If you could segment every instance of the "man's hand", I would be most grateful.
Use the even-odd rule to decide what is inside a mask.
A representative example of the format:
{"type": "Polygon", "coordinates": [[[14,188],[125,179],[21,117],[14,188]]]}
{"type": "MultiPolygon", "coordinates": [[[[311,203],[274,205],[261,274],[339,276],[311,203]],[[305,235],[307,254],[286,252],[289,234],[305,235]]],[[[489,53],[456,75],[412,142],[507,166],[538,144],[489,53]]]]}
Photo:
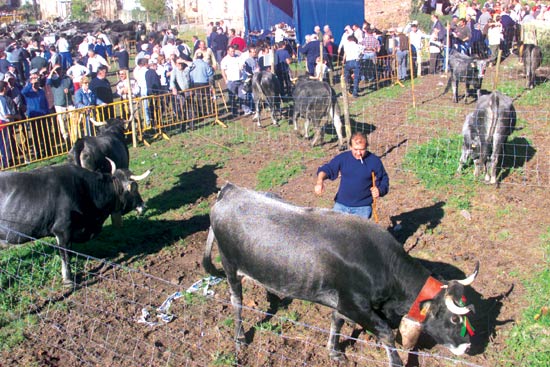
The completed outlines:
{"type": "Polygon", "coordinates": [[[381,196],[380,195],[379,191],[377,187],[371,187],[371,194],[373,198],[377,198],[381,196]]]}
{"type": "Polygon", "coordinates": [[[320,181],[322,182],[317,182],[317,183],[314,188],[315,194],[319,196],[323,194],[325,190],[324,183],[324,181],[320,181]]]}

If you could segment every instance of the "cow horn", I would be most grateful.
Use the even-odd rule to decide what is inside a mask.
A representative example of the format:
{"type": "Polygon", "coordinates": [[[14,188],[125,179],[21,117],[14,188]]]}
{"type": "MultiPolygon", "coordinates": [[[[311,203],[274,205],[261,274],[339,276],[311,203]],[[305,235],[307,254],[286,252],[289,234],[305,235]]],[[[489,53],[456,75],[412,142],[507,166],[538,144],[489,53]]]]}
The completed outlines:
{"type": "Polygon", "coordinates": [[[113,176],[116,170],[116,165],[114,161],[107,157],[105,157],[109,162],[111,166],[111,173],[113,176]]]}
{"type": "Polygon", "coordinates": [[[90,120],[94,126],[98,127],[105,126],[107,123],[105,121],[101,122],[96,121],[96,120],[91,117],[90,116],[90,120]]]}
{"type": "Polygon", "coordinates": [[[465,286],[467,286],[473,283],[473,282],[477,276],[479,271],[479,261],[478,261],[472,274],[466,278],[462,280],[457,280],[457,282],[465,286]]]}
{"type": "Polygon", "coordinates": [[[445,298],[445,304],[450,312],[451,312],[458,315],[464,315],[470,312],[471,311],[470,307],[466,306],[457,306],[454,301],[451,295],[447,295],[445,298]]]}
{"type": "Polygon", "coordinates": [[[130,178],[135,181],[139,181],[145,179],[151,172],[151,170],[147,170],[146,172],[141,175],[137,176],[135,175],[131,175],[130,178]]]}

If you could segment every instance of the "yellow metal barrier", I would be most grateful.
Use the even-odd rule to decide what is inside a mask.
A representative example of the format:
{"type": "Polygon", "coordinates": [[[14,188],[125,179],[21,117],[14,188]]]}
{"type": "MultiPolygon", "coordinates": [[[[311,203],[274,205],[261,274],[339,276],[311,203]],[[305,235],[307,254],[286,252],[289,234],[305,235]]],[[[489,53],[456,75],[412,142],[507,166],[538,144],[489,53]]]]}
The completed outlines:
{"type": "MultiPolygon", "coordinates": [[[[0,166],[1,170],[13,168],[67,154],[78,139],[84,136],[95,136],[97,132],[91,120],[104,121],[111,118],[129,119],[131,114],[128,100],[121,100],[107,105],[99,106],[92,106],[8,123],[0,126],[0,166]]],[[[139,141],[144,141],[144,134],[150,132],[155,136],[163,134],[163,130],[173,127],[183,127],[185,123],[191,126],[196,122],[211,118],[223,125],[218,119],[218,112],[214,90],[209,86],[186,90],[175,95],[168,92],[161,94],[133,99],[134,122],[139,141]]],[[[131,134],[131,126],[126,134],[131,134]]]]}
{"type": "Polygon", "coordinates": [[[376,69],[375,67],[376,75],[376,82],[379,89],[381,84],[388,81],[393,84],[398,83],[397,72],[397,62],[396,55],[388,55],[384,56],[377,56],[376,61],[376,69]]]}

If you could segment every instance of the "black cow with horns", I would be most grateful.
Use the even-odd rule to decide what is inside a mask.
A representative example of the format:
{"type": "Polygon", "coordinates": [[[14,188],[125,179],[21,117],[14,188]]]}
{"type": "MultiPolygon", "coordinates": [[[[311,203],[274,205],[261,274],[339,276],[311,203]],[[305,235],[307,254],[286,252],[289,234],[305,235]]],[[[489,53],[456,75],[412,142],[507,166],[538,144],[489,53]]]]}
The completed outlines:
{"type": "Polygon", "coordinates": [[[230,287],[231,299],[235,312],[235,337],[238,342],[246,341],[241,319],[242,297],[242,277],[247,276],[264,286],[270,295],[302,299],[328,306],[333,309],[328,347],[333,358],[342,357],[338,345],[339,334],[345,320],[352,320],[376,335],[386,349],[392,366],[403,366],[395,347],[395,340],[392,328],[399,327],[402,343],[406,349],[414,346],[422,330],[456,354],[461,356],[470,346],[469,335],[462,335],[462,326],[470,330],[466,315],[474,308],[463,304],[464,286],[472,283],[478,271],[478,265],[473,275],[464,280],[439,281],[415,259],[407,254],[391,234],[374,223],[359,217],[322,209],[298,207],[268,195],[226,184],[221,190],[210,214],[211,225],[202,264],[210,274],[219,274],[211,262],[211,254],[214,238],[217,242],[223,266],[230,287]]]}
{"type": "Polygon", "coordinates": [[[0,241],[9,244],[19,244],[49,236],[55,236],[60,249],[62,264],[62,278],[65,285],[72,285],[72,279],[67,251],[73,242],[79,243],[86,242],[100,233],[105,220],[113,212],[127,213],[135,208],[140,215],[144,209],[144,203],[138,191],[137,181],[146,178],[150,171],[136,177],[128,169],[118,169],[110,159],[112,170],[108,173],[95,172],[70,164],[45,167],[26,172],[0,172],[0,241]]]}

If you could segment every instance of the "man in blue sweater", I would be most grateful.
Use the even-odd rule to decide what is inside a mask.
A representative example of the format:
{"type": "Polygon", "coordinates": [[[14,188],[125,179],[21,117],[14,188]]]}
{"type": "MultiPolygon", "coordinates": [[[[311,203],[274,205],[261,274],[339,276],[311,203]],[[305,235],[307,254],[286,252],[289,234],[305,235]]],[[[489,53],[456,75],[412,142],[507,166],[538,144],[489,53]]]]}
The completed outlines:
{"type": "Polygon", "coordinates": [[[333,210],[341,212],[353,214],[367,218],[371,218],[373,198],[381,197],[387,194],[389,190],[389,178],[379,157],[367,151],[368,144],[367,139],[363,133],[359,132],[355,132],[350,139],[351,143],[351,149],[336,156],[328,163],[319,167],[317,174],[317,182],[315,186],[315,193],[319,195],[323,194],[325,190],[324,183],[325,179],[335,180],[336,178],[341,177],[340,185],[335,198],[335,203],[333,210]],[[372,178],[373,171],[375,176],[375,185],[373,185],[372,178]]]}

